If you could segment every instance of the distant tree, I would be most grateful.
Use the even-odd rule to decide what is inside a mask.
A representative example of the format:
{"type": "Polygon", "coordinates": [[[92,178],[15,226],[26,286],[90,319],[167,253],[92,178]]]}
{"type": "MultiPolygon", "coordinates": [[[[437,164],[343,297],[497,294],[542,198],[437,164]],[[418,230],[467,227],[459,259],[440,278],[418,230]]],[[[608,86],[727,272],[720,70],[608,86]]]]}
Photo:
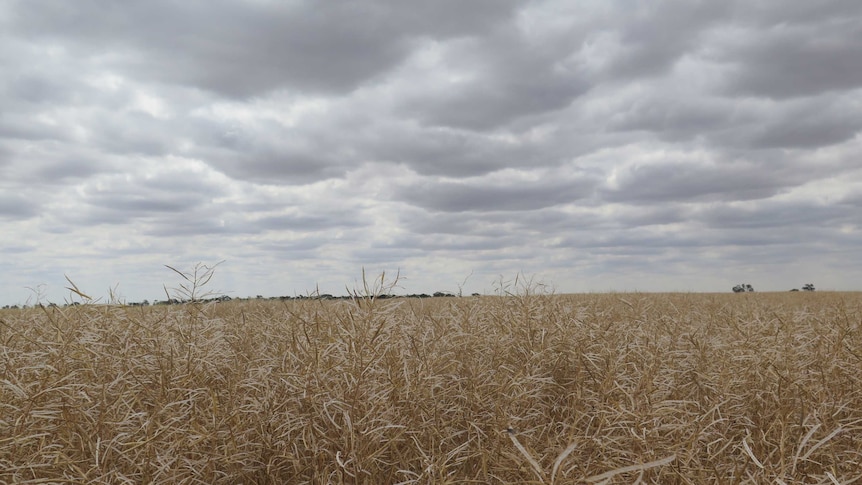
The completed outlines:
{"type": "Polygon", "coordinates": [[[754,288],[749,284],[740,284],[733,287],[732,290],[735,293],[750,292],[754,292],[754,288]]]}
{"type": "Polygon", "coordinates": [[[803,284],[802,289],[804,291],[815,291],[815,288],[813,284],[812,283],[808,283],[804,285],[803,284]]]}

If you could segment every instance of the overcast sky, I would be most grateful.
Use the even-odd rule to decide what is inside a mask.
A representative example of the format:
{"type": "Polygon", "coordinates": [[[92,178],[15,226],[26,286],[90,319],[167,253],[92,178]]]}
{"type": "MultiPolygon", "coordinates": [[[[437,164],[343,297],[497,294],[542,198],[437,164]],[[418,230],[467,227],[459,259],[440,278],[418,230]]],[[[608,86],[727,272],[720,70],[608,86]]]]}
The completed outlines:
{"type": "Polygon", "coordinates": [[[750,283],[758,290],[787,290],[812,281],[819,289],[859,290],[862,274],[862,3],[857,0],[547,0],[324,0],[129,0],[5,0],[0,7],[0,304],[24,303],[37,287],[49,302],[70,299],[64,274],[90,295],[106,298],[110,287],[126,300],[164,299],[163,286],[178,283],[165,264],[181,268],[223,260],[210,287],[235,297],[305,294],[319,286],[321,292],[342,294],[366,273],[402,271],[401,293],[455,291],[493,293],[497,282],[523,274],[562,292],[603,291],[728,291],[736,283],[750,283]]]}

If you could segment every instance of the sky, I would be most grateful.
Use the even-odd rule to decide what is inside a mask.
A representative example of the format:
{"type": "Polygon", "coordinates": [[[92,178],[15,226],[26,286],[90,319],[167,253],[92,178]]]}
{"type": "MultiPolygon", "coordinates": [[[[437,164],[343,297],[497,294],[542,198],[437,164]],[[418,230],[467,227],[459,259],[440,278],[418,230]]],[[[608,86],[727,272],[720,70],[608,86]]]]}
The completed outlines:
{"type": "Polygon", "coordinates": [[[820,290],[859,290],[862,272],[862,4],[857,0],[537,0],[283,0],[79,0],[5,0],[0,11],[0,304],[76,301],[66,277],[92,298],[160,299],[181,281],[165,264],[187,271],[196,263],[219,264],[208,289],[235,297],[346,293],[367,276],[400,274],[396,293],[449,292],[490,293],[526,282],[558,293],[621,291],[725,292],[742,282],[760,291],[784,291],[811,282],[820,290]]]}

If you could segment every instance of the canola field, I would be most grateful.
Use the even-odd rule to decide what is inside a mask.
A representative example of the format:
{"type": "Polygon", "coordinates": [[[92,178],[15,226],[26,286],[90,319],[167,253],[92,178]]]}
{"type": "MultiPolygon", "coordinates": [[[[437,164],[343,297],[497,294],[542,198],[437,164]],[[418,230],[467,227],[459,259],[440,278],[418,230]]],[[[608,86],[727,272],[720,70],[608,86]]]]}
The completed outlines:
{"type": "Polygon", "coordinates": [[[101,305],[0,310],[0,483],[316,484],[595,483],[717,484],[734,483],[862,484],[862,293],[633,294],[550,295],[527,292],[502,296],[426,299],[358,297],[353,300],[238,301],[140,307],[101,305]]]}

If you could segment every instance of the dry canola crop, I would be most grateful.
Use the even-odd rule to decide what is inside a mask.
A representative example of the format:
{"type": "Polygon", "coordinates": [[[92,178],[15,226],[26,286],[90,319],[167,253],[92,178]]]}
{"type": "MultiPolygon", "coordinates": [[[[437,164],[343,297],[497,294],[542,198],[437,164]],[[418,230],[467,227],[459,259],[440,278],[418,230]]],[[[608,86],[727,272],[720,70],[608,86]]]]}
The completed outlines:
{"type": "Polygon", "coordinates": [[[209,484],[610,483],[712,484],[737,483],[861,483],[862,471],[862,295],[857,293],[653,294],[546,295],[527,292],[515,295],[465,298],[256,301],[135,307],[104,305],[0,310],[0,483],[134,483],[209,484]]]}

